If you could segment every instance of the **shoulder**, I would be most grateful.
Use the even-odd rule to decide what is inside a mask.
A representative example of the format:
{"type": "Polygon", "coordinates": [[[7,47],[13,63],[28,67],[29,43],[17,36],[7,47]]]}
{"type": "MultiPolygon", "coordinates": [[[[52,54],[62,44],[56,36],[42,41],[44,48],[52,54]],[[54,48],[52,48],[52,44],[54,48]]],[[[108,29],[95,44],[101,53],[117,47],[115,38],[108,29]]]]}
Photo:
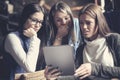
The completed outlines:
{"type": "Polygon", "coordinates": [[[115,48],[120,47],[120,34],[116,33],[111,33],[107,35],[106,36],[106,41],[108,44],[110,46],[115,48]]]}
{"type": "Polygon", "coordinates": [[[14,37],[19,35],[19,33],[17,32],[12,32],[8,34],[7,37],[14,37]]]}
{"type": "Polygon", "coordinates": [[[11,40],[16,41],[14,40],[19,39],[19,33],[17,32],[13,32],[9,33],[6,37],[6,40],[11,40]]]}
{"type": "Polygon", "coordinates": [[[110,33],[106,35],[106,38],[109,39],[120,39],[120,34],[116,33],[110,33]]]}

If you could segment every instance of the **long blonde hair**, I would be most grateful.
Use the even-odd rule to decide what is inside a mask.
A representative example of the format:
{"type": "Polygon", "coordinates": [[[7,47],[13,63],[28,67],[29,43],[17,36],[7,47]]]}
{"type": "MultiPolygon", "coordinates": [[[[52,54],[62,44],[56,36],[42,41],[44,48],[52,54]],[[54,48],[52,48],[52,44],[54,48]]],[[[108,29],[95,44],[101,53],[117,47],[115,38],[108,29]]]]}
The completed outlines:
{"type": "Polygon", "coordinates": [[[61,1],[58,2],[52,6],[52,7],[49,14],[49,18],[51,30],[51,39],[54,39],[56,35],[57,31],[57,28],[53,19],[54,19],[54,15],[55,15],[57,11],[64,12],[62,13],[67,12],[68,14],[68,16],[69,14],[72,21],[71,29],[69,34],[72,36],[72,41],[75,42],[75,35],[73,31],[74,31],[74,29],[73,25],[74,27],[73,22],[73,16],[72,12],[70,8],[65,2],[61,1]]]}

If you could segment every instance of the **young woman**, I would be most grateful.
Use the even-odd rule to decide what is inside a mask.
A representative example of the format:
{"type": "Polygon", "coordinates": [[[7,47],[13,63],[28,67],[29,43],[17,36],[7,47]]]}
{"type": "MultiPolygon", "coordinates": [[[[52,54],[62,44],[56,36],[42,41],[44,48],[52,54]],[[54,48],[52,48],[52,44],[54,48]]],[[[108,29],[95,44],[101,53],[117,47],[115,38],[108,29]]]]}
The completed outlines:
{"type": "Polygon", "coordinates": [[[52,6],[52,7],[49,14],[49,19],[51,30],[51,35],[50,39],[51,45],[64,45],[68,44],[72,46],[74,46],[75,50],[76,50],[78,46],[81,41],[81,37],[80,32],[78,19],[77,18],[73,18],[73,15],[71,10],[69,6],[65,3],[61,1],[60,1],[56,3],[52,6]]]}
{"type": "MultiPolygon", "coordinates": [[[[79,47],[77,46],[82,42],[79,26],[79,22],[77,18],[73,18],[73,16],[72,12],[70,8],[67,4],[62,1],[58,1],[60,2],[55,3],[52,7],[49,14],[49,19],[51,31],[50,33],[51,35],[49,41],[49,45],[55,45],[53,46],[60,45],[68,45],[73,46],[75,51],[77,51],[75,50],[79,47]]],[[[53,77],[53,75],[51,74],[47,73],[50,71],[46,71],[49,69],[47,67],[45,73],[45,74],[47,78],[51,76],[53,77]]],[[[50,73],[52,72],[54,74],[55,71],[56,73],[56,69],[54,72],[54,70],[50,72],[50,73]]],[[[76,55],[75,53],[74,55],[76,55]]]]}
{"type": "Polygon", "coordinates": [[[21,15],[20,24],[19,22],[19,27],[18,31],[9,33],[7,37],[6,36],[5,44],[5,48],[6,52],[7,52],[12,56],[13,60],[14,61],[10,61],[12,60],[10,57],[9,64],[10,64],[9,67],[11,70],[10,76],[10,80],[14,80],[14,77],[15,73],[33,72],[36,70],[36,66],[38,58],[39,52],[41,52],[40,46],[43,45],[44,45],[46,38],[45,39],[46,31],[46,27],[44,25],[45,14],[44,9],[37,4],[32,3],[30,4],[29,4],[25,6],[21,15]]]}
{"type": "Polygon", "coordinates": [[[120,35],[116,33],[111,33],[108,27],[107,23],[100,7],[94,4],[88,4],[79,12],[79,16],[80,28],[82,32],[82,35],[84,39],[84,43],[78,47],[76,57],[76,62],[77,70],[75,72],[75,76],[79,77],[80,79],[91,80],[111,80],[115,78],[120,79],[120,61],[119,63],[120,57],[120,35]]]}

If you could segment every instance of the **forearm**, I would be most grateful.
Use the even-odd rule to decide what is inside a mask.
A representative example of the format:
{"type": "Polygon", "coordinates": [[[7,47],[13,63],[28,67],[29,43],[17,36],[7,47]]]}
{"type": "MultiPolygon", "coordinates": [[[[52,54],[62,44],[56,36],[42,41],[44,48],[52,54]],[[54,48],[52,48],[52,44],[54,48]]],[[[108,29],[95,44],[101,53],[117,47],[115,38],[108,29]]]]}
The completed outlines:
{"type": "Polygon", "coordinates": [[[39,51],[40,40],[39,42],[39,40],[35,38],[32,40],[31,39],[29,50],[28,48],[28,53],[25,52],[23,48],[20,40],[19,37],[14,34],[11,34],[7,36],[5,43],[5,50],[12,55],[12,56],[19,65],[25,69],[25,71],[30,72],[31,72],[35,71],[37,60],[38,55],[39,51]]]}
{"type": "Polygon", "coordinates": [[[120,67],[113,67],[105,66],[101,64],[96,64],[92,63],[92,74],[93,76],[97,76],[105,78],[120,78],[120,67]]]}
{"type": "Polygon", "coordinates": [[[26,64],[27,68],[25,69],[29,69],[26,71],[33,70],[35,71],[37,61],[40,47],[40,40],[35,36],[31,38],[30,43],[30,44],[27,55],[26,56],[26,64]]]}

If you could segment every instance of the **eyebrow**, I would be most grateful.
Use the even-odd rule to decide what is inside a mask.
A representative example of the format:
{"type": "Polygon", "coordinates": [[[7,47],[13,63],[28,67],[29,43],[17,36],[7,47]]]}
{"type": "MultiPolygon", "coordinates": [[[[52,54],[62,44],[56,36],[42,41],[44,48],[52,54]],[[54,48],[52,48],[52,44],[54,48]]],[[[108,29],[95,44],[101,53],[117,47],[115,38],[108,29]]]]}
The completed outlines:
{"type": "MultiPolygon", "coordinates": [[[[71,18],[69,17],[71,16],[67,15],[63,17],[62,18],[69,18],[71,18]]],[[[56,16],[55,18],[57,18],[61,19],[61,18],[61,17],[56,16]]]]}
{"type": "Polygon", "coordinates": [[[40,20],[39,19],[32,17],[29,18],[34,19],[40,21],[44,21],[42,20],[44,19],[40,20]]]}

